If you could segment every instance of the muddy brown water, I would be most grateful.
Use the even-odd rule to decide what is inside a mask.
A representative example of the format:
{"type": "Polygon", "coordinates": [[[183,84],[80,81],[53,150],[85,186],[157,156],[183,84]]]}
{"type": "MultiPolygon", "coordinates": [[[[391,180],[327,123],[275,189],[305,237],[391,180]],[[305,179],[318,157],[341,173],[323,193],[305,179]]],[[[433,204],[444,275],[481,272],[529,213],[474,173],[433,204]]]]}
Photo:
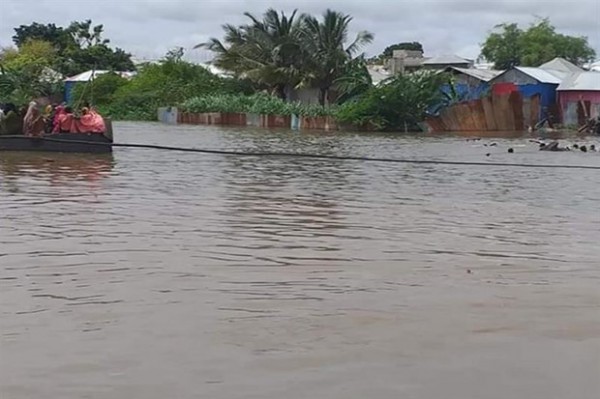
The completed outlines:
{"type": "MultiPolygon", "coordinates": [[[[465,398],[594,399],[600,397],[600,171],[593,170],[542,169],[391,164],[305,159],[239,157],[118,148],[112,156],[1,153],[0,163],[0,397],[8,399],[43,398],[465,398]]],[[[516,138],[467,142],[465,138],[354,134],[319,134],[115,123],[116,141],[221,149],[291,151],[341,155],[424,159],[600,165],[600,153],[543,153],[525,139],[516,138]]]]}

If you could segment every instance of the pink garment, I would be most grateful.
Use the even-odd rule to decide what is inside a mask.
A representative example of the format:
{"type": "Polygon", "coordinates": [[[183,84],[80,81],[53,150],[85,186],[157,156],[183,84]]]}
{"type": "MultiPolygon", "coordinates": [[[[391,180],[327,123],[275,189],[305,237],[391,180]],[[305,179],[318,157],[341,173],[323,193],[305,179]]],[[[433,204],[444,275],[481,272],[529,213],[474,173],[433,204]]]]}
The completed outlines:
{"type": "Polygon", "coordinates": [[[86,113],[77,119],[73,119],[71,127],[69,131],[72,133],[95,133],[99,134],[104,133],[106,129],[105,124],[103,118],[99,114],[92,110],[86,113]]]}
{"type": "Polygon", "coordinates": [[[61,116],[66,114],[63,106],[59,106],[56,108],[56,112],[53,121],[53,128],[52,132],[54,133],[58,133],[62,130],[60,128],[61,120],[61,116]]]}
{"type": "Polygon", "coordinates": [[[68,114],[64,112],[58,118],[57,132],[71,132],[73,128],[74,122],[73,114],[68,114]]]}

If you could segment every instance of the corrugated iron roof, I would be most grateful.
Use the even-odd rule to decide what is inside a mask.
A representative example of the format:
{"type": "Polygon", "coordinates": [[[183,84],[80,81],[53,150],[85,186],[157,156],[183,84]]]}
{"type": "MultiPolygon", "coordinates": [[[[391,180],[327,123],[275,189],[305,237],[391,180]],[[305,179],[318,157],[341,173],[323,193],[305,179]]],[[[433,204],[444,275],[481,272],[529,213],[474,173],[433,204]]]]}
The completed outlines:
{"type": "Polygon", "coordinates": [[[573,74],[562,82],[557,89],[559,91],[600,91],[600,72],[590,71],[578,72],[580,73],[573,74]]]}
{"type": "Polygon", "coordinates": [[[445,70],[454,70],[459,72],[470,76],[485,82],[489,81],[495,77],[503,73],[503,71],[493,70],[489,70],[469,68],[449,67],[445,70]]]}
{"type": "Polygon", "coordinates": [[[533,78],[541,83],[556,84],[560,84],[563,80],[569,76],[569,73],[557,70],[543,69],[531,67],[514,67],[519,71],[533,78]]]}
{"type": "Polygon", "coordinates": [[[90,70],[85,72],[84,72],[74,76],[66,78],[65,81],[68,82],[86,82],[96,78],[101,75],[110,72],[106,70],[90,70]]]}
{"type": "MultiPolygon", "coordinates": [[[[79,74],[65,79],[64,82],[86,82],[96,78],[101,75],[111,71],[105,70],[90,70],[79,74]]],[[[130,78],[135,75],[135,72],[114,72],[125,78],[130,78]]]]}
{"type": "Polygon", "coordinates": [[[563,58],[558,57],[544,64],[539,67],[540,69],[562,71],[562,72],[573,73],[581,72],[584,70],[579,67],[568,61],[563,58]]]}
{"type": "Polygon", "coordinates": [[[588,64],[587,68],[592,71],[600,71],[600,61],[596,61],[598,62],[595,62],[588,64]]]}
{"type": "Polygon", "coordinates": [[[442,55],[434,57],[428,59],[423,62],[424,65],[445,65],[458,64],[473,63],[473,61],[454,55],[442,55]]]}

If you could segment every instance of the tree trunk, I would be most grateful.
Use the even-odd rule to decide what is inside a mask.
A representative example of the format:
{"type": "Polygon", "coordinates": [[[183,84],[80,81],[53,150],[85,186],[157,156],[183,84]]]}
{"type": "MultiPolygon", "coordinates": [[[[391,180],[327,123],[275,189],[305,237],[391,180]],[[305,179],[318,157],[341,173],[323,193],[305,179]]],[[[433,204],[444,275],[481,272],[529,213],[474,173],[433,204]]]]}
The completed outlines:
{"type": "Polygon", "coordinates": [[[276,85],[274,89],[274,93],[276,96],[284,101],[286,101],[287,98],[285,90],[285,85],[279,84],[277,85],[276,85]]]}
{"type": "Polygon", "coordinates": [[[324,107],[329,105],[329,88],[320,88],[319,91],[319,104],[324,107]]]}

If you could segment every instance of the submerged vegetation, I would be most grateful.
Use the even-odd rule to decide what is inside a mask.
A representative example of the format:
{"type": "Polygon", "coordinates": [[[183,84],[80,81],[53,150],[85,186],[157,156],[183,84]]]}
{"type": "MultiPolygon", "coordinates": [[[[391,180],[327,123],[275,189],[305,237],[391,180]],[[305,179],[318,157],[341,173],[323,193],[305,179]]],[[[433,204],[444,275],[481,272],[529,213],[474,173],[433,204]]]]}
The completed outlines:
{"type": "Polygon", "coordinates": [[[277,97],[262,93],[249,96],[241,95],[208,95],[191,98],[181,104],[179,108],[184,112],[205,113],[215,112],[220,113],[243,113],[267,115],[278,115],[289,116],[293,115],[302,116],[326,116],[333,115],[336,108],[331,106],[327,108],[316,104],[304,104],[297,102],[287,102],[277,97]]]}
{"type": "Polygon", "coordinates": [[[409,75],[400,75],[387,79],[377,86],[372,86],[361,95],[352,100],[346,102],[340,106],[336,113],[337,121],[360,127],[378,130],[417,130],[419,122],[423,120],[427,109],[443,100],[443,95],[439,89],[441,85],[447,81],[447,75],[434,72],[423,72],[409,75]]]}

